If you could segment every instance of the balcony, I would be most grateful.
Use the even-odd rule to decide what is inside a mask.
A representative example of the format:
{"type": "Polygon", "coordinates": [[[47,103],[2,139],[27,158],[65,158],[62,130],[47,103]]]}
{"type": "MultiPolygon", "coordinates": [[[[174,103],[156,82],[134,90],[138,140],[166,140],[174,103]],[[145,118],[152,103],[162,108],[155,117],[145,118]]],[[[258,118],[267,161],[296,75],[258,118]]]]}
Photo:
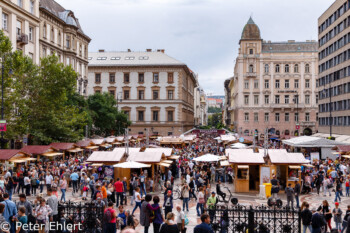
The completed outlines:
{"type": "Polygon", "coordinates": [[[25,45],[28,44],[28,35],[22,33],[19,35],[17,35],[17,43],[21,45],[25,45]]]}
{"type": "Polygon", "coordinates": [[[228,111],[234,111],[236,108],[237,107],[231,106],[229,108],[228,106],[228,111]]]}
{"type": "Polygon", "coordinates": [[[315,127],[316,126],[316,122],[308,121],[302,121],[301,123],[300,121],[300,126],[305,127],[315,127]]]}
{"type": "Polygon", "coordinates": [[[257,73],[255,72],[247,72],[244,76],[244,77],[251,78],[256,78],[257,77],[257,73]]]}

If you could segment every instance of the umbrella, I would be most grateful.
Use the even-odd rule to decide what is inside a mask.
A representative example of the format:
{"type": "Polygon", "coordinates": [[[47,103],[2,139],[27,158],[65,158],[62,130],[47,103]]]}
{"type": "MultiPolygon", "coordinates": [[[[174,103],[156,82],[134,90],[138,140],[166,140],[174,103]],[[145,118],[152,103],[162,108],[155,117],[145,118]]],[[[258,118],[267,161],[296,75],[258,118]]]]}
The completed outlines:
{"type": "Polygon", "coordinates": [[[240,143],[234,143],[236,144],[232,144],[231,147],[231,148],[236,149],[246,148],[248,146],[246,144],[240,143]]]}
{"type": "Polygon", "coordinates": [[[212,154],[206,154],[204,155],[193,159],[194,161],[203,162],[216,162],[220,160],[220,157],[212,154]]]}
{"type": "Polygon", "coordinates": [[[120,163],[113,166],[113,167],[126,168],[141,168],[150,167],[150,165],[136,162],[132,161],[127,161],[129,162],[120,163]]]}

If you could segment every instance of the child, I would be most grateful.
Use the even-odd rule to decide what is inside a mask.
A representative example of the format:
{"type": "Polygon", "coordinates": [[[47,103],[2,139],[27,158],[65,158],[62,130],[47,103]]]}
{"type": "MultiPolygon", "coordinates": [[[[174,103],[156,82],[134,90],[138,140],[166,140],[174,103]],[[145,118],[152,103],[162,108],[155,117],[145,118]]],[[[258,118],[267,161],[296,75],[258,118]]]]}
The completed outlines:
{"type": "Polygon", "coordinates": [[[87,193],[89,189],[86,184],[85,184],[83,188],[83,195],[82,200],[87,200],[87,193]]]}
{"type": "Polygon", "coordinates": [[[149,180],[150,192],[153,193],[153,186],[154,182],[152,178],[149,178],[149,180]]]}
{"type": "Polygon", "coordinates": [[[346,196],[349,197],[350,195],[350,184],[349,179],[346,179],[346,185],[345,183],[346,189],[346,196]]]}
{"type": "Polygon", "coordinates": [[[342,211],[339,207],[339,203],[337,202],[335,202],[335,207],[332,212],[333,212],[334,220],[334,221],[336,224],[336,230],[337,228],[340,232],[341,231],[342,223],[342,211]]]}
{"type": "MultiPolygon", "coordinates": [[[[28,223],[28,219],[25,213],[26,209],[23,206],[19,208],[18,213],[18,218],[17,218],[20,223],[20,225],[21,226],[17,227],[16,232],[19,233],[25,233],[28,231],[23,230],[23,225],[28,223]]],[[[15,224],[18,226],[19,224],[15,224]]]]}

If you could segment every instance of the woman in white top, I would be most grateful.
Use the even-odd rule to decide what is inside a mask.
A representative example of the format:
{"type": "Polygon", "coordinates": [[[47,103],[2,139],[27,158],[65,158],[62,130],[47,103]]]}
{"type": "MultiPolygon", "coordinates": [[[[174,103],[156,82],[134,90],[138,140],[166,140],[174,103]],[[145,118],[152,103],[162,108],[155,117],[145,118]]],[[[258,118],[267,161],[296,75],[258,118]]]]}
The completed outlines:
{"type": "Polygon", "coordinates": [[[35,209],[35,214],[37,218],[37,224],[39,224],[39,233],[45,233],[45,226],[50,214],[52,213],[52,209],[47,205],[45,199],[41,199],[40,201],[40,205],[35,209]]]}
{"type": "Polygon", "coordinates": [[[4,176],[1,176],[0,179],[0,188],[3,193],[4,191],[4,187],[5,183],[4,176]]]}
{"type": "Polygon", "coordinates": [[[135,190],[134,196],[135,202],[135,206],[132,212],[132,216],[134,213],[134,212],[137,208],[138,207],[139,207],[141,211],[141,200],[140,189],[138,186],[135,190]]]}
{"type": "Polygon", "coordinates": [[[197,204],[196,208],[197,212],[197,216],[200,217],[202,213],[203,215],[204,210],[205,196],[203,191],[203,187],[200,187],[199,190],[197,197],[197,204]],[[202,212],[199,212],[199,208],[200,210],[202,212]]]}

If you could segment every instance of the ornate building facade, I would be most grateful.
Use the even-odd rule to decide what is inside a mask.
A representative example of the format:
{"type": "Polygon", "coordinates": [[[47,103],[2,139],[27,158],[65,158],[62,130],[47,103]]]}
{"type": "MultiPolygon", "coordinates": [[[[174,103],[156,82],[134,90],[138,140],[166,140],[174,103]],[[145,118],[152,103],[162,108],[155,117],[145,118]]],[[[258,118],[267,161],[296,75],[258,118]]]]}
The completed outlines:
{"type": "Polygon", "coordinates": [[[146,52],[133,52],[129,50],[126,52],[105,52],[104,50],[94,53],[89,53],[88,96],[97,93],[108,92],[116,98],[118,103],[118,108],[124,111],[132,122],[130,134],[144,134],[147,128],[150,134],[166,136],[169,135],[179,135],[193,128],[195,122],[194,113],[194,92],[197,83],[196,76],[185,64],[165,54],[164,50],[153,51],[148,48],[146,52]]]}
{"type": "Polygon", "coordinates": [[[256,130],[261,137],[267,128],[271,134],[275,134],[283,138],[287,138],[291,135],[310,135],[317,130],[317,98],[316,94],[317,60],[317,44],[315,41],[297,42],[293,41],[279,42],[263,41],[260,34],[260,30],[251,17],[243,29],[240,41],[240,46],[238,56],[235,63],[233,83],[234,92],[231,98],[235,106],[230,109],[234,111],[234,120],[236,132],[243,135],[252,135],[256,130]]]}

